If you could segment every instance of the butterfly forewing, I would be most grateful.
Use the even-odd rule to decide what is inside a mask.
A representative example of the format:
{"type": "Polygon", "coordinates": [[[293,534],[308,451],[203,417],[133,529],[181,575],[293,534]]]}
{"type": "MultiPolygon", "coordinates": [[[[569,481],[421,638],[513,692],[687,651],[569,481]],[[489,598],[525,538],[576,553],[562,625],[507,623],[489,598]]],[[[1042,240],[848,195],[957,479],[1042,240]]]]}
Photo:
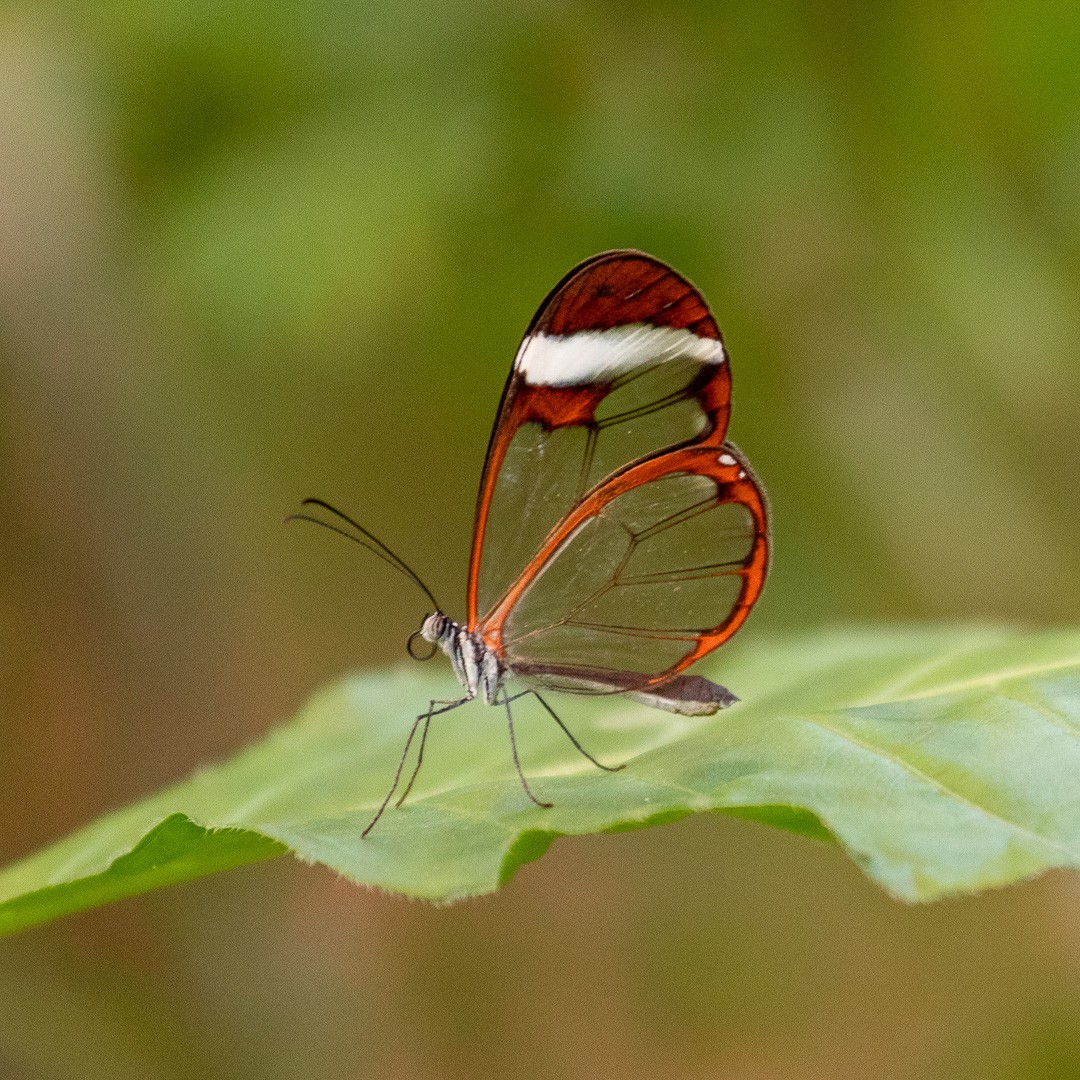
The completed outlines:
{"type": "Polygon", "coordinates": [[[596,257],[569,274],[542,305],[519,350],[502,401],[481,485],[469,586],[469,622],[514,672],[534,674],[542,683],[574,688],[574,672],[592,671],[620,686],[670,677],[734,632],[759,592],[767,559],[766,520],[763,499],[746,463],[725,442],[731,383],[719,331],[698,291],[668,267],[641,253],[618,252],[596,257]]]}
{"type": "Polygon", "coordinates": [[[696,290],[673,271],[647,255],[617,251],[593,258],[565,277],[540,308],[521,344],[506,387],[491,441],[479,498],[469,588],[469,624],[476,625],[497,603],[524,570],[546,536],[584,495],[618,469],[660,450],[691,441],[726,428],[730,383],[718,328],[696,290]]]}

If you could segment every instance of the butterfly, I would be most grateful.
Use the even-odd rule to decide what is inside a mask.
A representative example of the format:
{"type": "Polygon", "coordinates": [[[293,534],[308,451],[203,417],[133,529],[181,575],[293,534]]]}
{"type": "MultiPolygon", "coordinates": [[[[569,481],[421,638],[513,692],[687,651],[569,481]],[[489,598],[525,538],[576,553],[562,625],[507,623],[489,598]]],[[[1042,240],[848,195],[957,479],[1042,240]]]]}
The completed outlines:
{"type": "Polygon", "coordinates": [[[511,703],[529,694],[535,697],[580,752],[602,770],[617,771],[589,754],[540,693],[550,690],[576,694],[618,694],[659,709],[687,715],[709,715],[739,700],[727,688],[685,670],[736,633],[763,589],[769,562],[768,510],[764,490],[743,454],[726,438],[731,400],[730,364],[719,329],[702,295],[688,280],[658,259],[638,251],[620,250],[598,254],[572,269],[549,294],[530,323],[512,365],[490,439],[477,500],[464,623],[450,618],[415,571],[365,528],[321,499],[306,499],[303,504],[333,513],[349,530],[306,512],[290,516],[329,527],[357,541],[416,583],[435,608],[407,643],[411,656],[424,660],[443,650],[463,691],[456,699],[432,700],[412,725],[390,789],[364,832],[366,837],[400,789],[399,806],[418,777],[432,719],[477,698],[505,709],[514,764],[525,794],[540,807],[551,807],[532,791],[519,759],[511,703]],[[408,780],[402,788],[403,771],[415,741],[418,751],[408,780]]]}

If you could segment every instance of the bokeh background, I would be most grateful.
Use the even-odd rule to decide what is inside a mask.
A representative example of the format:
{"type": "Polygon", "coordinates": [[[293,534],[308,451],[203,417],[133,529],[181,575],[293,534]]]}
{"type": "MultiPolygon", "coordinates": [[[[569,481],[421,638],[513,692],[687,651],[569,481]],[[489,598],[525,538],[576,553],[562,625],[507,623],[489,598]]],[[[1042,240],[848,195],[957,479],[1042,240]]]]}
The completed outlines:
{"type": "MultiPolygon", "coordinates": [[[[988,619],[1048,625],[1080,612],[1080,14],[1074,2],[759,3],[430,0],[53,2],[0,8],[0,859],[13,859],[246,743],[347,670],[396,662],[424,607],[420,595],[353,546],[281,521],[304,495],[319,494],[362,516],[461,608],[475,488],[498,395],[521,332],[543,294],[571,264],[605,247],[640,246],[671,262],[702,286],[726,332],[737,386],[732,434],[756,463],[773,497],[777,552],[772,582],[744,638],[853,620],[988,619]]],[[[910,909],[884,897],[834,848],[718,817],[625,835],[561,842],[497,896],[442,909],[364,891],[284,859],[89,913],[0,944],[0,1079],[11,1080],[466,1078],[1043,1078],[1080,1076],[1080,881],[1063,873],[987,896],[910,909]]]]}

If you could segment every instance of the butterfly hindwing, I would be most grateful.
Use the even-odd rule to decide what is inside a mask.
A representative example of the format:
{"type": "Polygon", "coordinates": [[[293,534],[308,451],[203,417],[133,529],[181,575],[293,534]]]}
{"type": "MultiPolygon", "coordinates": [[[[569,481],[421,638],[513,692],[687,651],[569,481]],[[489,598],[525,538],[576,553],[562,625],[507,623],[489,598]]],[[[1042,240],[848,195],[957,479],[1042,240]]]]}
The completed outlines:
{"type": "MultiPolygon", "coordinates": [[[[498,607],[481,625],[487,644],[498,647],[512,671],[541,675],[540,669],[589,671],[637,678],[640,686],[671,678],[732,635],[745,618],[763,586],[768,552],[766,511],[761,491],[735,448],[726,444],[718,454],[711,446],[679,449],[647,460],[609,479],[578,505],[550,537],[498,607]]],[[[549,685],[568,681],[552,676],[549,685]]]]}

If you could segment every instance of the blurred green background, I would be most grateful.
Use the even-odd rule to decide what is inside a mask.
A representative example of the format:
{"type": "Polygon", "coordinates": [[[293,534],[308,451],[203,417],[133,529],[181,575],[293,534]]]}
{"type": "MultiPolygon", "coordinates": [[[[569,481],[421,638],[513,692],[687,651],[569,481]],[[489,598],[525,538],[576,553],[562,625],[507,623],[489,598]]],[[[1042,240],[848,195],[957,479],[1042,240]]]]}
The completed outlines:
{"type": "MultiPolygon", "coordinates": [[[[848,620],[983,619],[1049,624],[1080,612],[1080,197],[1080,14],[1074,2],[636,4],[535,0],[520,3],[52,2],[0,10],[0,783],[0,857],[6,862],[245,743],[346,670],[395,662],[424,608],[420,594],[352,546],[281,521],[303,496],[316,493],[359,515],[408,558],[460,615],[475,490],[497,398],[520,336],[538,301],[571,264],[605,247],[639,246],[671,262],[701,285],[726,333],[737,388],[732,433],[758,467],[774,501],[774,576],[744,638],[848,620]]],[[[700,819],[635,834],[561,842],[497,896],[444,909],[373,894],[286,859],[117,905],[0,944],[0,1080],[468,1078],[1043,1078],[1080,1076],[1080,885],[1072,874],[921,910],[890,902],[833,848],[728,819],[700,819]]]]}

